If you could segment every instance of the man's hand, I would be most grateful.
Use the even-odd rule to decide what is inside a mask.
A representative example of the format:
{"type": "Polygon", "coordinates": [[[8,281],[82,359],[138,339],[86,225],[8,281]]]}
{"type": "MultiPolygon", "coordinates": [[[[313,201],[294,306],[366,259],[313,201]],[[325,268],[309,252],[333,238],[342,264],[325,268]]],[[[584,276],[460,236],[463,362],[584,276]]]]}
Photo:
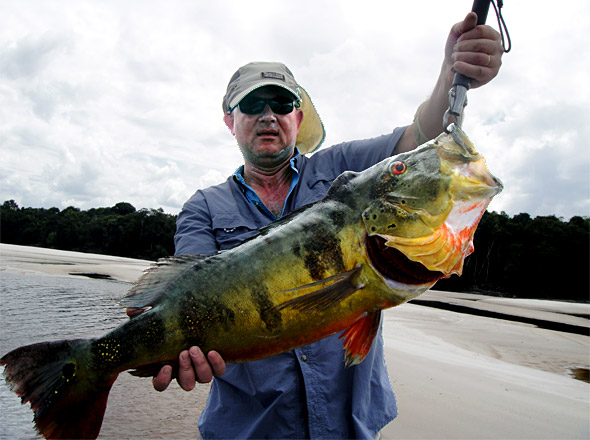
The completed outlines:
{"type": "Polygon", "coordinates": [[[443,116],[449,105],[448,92],[452,86],[455,71],[472,78],[471,87],[476,88],[488,83],[497,75],[502,63],[501,59],[504,52],[500,34],[490,27],[485,25],[477,25],[477,16],[474,12],[470,12],[463,21],[456,24],[452,27],[445,45],[445,54],[440,74],[434,89],[429,99],[422,104],[417,111],[413,123],[405,131],[397,146],[396,152],[399,153],[413,150],[417,146],[439,135],[442,130],[443,116]]]}
{"type": "MultiPolygon", "coordinates": [[[[226,364],[218,352],[211,351],[205,356],[202,352],[199,347],[194,346],[187,350],[182,351],[179,355],[179,368],[177,376],[177,381],[180,387],[187,391],[192,390],[195,386],[196,382],[203,383],[210,383],[214,376],[222,376],[225,372],[226,364]]],[[[168,386],[172,380],[172,367],[166,364],[160,371],[156,377],[152,380],[154,388],[158,391],[164,391],[168,386]]]]}
{"type": "Polygon", "coordinates": [[[471,83],[471,88],[479,87],[491,81],[498,73],[502,63],[501,59],[504,52],[500,34],[488,25],[477,25],[477,16],[474,12],[470,12],[463,21],[458,23],[453,26],[447,40],[445,48],[445,63],[448,73],[448,84],[452,83],[453,70],[473,79],[471,83]]]}
{"type": "MultiPolygon", "coordinates": [[[[194,346],[189,349],[182,351],[179,355],[179,368],[176,376],[178,384],[186,391],[192,390],[195,386],[196,382],[203,383],[210,383],[214,376],[222,376],[225,372],[226,364],[220,354],[215,351],[208,352],[206,358],[199,347],[194,346]]],[[[173,368],[169,365],[162,367],[157,376],[152,379],[154,388],[158,391],[164,391],[169,385],[172,380],[173,374],[173,368]]],[[[127,308],[126,313],[131,318],[138,315],[150,307],[144,308],[127,308]]]]}

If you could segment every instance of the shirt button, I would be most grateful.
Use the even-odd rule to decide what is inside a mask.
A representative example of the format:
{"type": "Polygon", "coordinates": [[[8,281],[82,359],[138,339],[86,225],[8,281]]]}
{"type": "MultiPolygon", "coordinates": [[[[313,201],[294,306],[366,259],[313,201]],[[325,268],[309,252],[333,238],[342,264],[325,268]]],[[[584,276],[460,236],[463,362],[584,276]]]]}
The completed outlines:
{"type": "Polygon", "coordinates": [[[306,355],[302,355],[301,357],[301,361],[305,362],[307,361],[307,357],[306,355]]]}

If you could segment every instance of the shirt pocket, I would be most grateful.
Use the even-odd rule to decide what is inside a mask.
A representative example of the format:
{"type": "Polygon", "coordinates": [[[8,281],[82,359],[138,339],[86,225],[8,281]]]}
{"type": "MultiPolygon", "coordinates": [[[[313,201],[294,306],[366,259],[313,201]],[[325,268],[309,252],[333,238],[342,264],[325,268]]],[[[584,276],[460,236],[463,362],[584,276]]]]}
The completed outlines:
{"type": "Polygon", "coordinates": [[[226,250],[234,247],[256,234],[258,230],[258,226],[253,222],[244,218],[230,214],[216,214],[212,219],[212,227],[216,242],[219,250],[226,250]]]}

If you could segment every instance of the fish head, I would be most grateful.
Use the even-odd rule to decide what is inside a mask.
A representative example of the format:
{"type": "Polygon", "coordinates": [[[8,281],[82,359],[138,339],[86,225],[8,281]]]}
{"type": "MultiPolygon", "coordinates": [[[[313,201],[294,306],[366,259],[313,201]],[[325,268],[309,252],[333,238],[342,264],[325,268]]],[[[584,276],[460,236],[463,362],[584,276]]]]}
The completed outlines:
{"type": "Polygon", "coordinates": [[[371,265],[390,287],[400,290],[422,291],[432,286],[439,279],[462,273],[464,258],[473,252],[473,237],[479,221],[493,197],[502,190],[502,183],[489,172],[484,159],[459,127],[449,126],[449,132],[411,152],[398,155],[381,162],[376,166],[372,184],[368,192],[370,203],[361,215],[366,232],[366,248],[371,265]]]}

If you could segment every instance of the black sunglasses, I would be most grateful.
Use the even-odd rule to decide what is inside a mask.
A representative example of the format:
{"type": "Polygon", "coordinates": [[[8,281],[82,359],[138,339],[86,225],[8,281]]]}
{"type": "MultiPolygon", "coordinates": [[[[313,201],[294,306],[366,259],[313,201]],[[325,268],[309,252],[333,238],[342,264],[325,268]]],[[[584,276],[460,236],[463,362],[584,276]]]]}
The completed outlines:
{"type": "Polygon", "coordinates": [[[298,108],[300,106],[293,100],[284,96],[279,96],[269,99],[246,96],[238,105],[239,108],[242,113],[250,115],[256,115],[263,112],[267,104],[274,113],[280,115],[285,115],[291,113],[294,108],[298,108]]]}

